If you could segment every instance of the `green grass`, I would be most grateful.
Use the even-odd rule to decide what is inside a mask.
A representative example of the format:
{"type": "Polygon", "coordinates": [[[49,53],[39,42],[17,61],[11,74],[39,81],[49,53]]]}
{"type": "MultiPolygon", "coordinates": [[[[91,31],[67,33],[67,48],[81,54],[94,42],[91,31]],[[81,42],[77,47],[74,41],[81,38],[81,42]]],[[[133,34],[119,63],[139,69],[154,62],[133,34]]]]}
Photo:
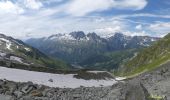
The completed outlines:
{"type": "Polygon", "coordinates": [[[165,97],[163,96],[155,95],[151,95],[149,98],[149,100],[164,100],[165,97]]]}
{"type": "Polygon", "coordinates": [[[118,72],[120,76],[126,76],[130,77],[133,76],[131,77],[138,75],[147,71],[152,71],[154,69],[158,68],[160,65],[165,63],[170,60],[170,34],[169,34],[162,39],[155,43],[151,46],[147,48],[146,48],[138,53],[137,56],[130,60],[125,63],[124,64],[123,70],[122,68],[120,72],[118,72]]]}
{"type": "Polygon", "coordinates": [[[140,66],[131,72],[124,75],[127,76],[131,76],[140,74],[147,71],[150,71],[159,67],[160,65],[166,63],[169,59],[170,61],[170,54],[165,55],[167,56],[161,57],[159,58],[153,61],[153,62],[146,65],[140,66]]]}

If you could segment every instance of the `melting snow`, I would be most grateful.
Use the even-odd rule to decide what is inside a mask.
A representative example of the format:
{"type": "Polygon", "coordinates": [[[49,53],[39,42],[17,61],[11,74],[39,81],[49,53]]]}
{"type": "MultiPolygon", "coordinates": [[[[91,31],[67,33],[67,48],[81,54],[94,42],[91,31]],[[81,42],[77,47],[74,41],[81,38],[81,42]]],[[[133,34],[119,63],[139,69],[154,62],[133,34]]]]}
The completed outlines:
{"type": "Polygon", "coordinates": [[[11,47],[12,44],[11,43],[7,43],[6,46],[6,47],[8,50],[12,50],[11,47]]]}
{"type": "Polygon", "coordinates": [[[23,48],[27,51],[31,51],[30,48],[23,48]]]}
{"type": "Polygon", "coordinates": [[[6,42],[6,47],[8,50],[12,50],[11,47],[12,43],[8,40],[3,38],[0,38],[0,40],[6,42]]]}
{"type": "Polygon", "coordinates": [[[116,77],[115,80],[120,81],[126,79],[125,77],[116,77]]]}
{"type": "Polygon", "coordinates": [[[10,68],[0,67],[0,79],[5,79],[16,82],[26,82],[30,81],[36,84],[46,85],[47,86],[52,87],[69,88],[76,88],[81,86],[90,87],[110,86],[116,83],[117,81],[113,80],[115,79],[105,80],[87,80],[74,78],[74,75],[76,74],[56,74],[48,73],[38,72],[22,70],[18,69],[14,69],[10,68]],[[54,81],[49,81],[49,80],[53,80],[54,81]]]}
{"type": "Polygon", "coordinates": [[[100,73],[107,72],[105,71],[86,71],[90,73],[96,73],[94,74],[100,73]]]}
{"type": "Polygon", "coordinates": [[[2,38],[0,38],[0,40],[5,41],[3,42],[9,43],[10,41],[6,39],[2,38]]]}
{"type": "Polygon", "coordinates": [[[53,40],[57,39],[64,40],[77,40],[75,38],[68,34],[63,34],[60,36],[55,36],[49,39],[53,40]]]}

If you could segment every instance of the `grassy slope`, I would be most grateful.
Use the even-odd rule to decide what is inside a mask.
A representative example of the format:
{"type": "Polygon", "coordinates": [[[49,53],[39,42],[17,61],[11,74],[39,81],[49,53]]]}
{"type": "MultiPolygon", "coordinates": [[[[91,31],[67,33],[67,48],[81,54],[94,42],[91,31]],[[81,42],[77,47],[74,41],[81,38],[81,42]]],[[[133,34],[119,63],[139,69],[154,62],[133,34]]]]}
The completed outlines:
{"type": "Polygon", "coordinates": [[[170,60],[170,34],[168,34],[168,35],[164,37],[164,38],[157,42],[152,46],[147,48],[142,51],[134,58],[125,64],[123,65],[125,66],[122,71],[121,74],[121,75],[128,76],[132,76],[137,75],[144,72],[153,70],[154,69],[158,67],[162,64],[165,63],[170,60]]]}

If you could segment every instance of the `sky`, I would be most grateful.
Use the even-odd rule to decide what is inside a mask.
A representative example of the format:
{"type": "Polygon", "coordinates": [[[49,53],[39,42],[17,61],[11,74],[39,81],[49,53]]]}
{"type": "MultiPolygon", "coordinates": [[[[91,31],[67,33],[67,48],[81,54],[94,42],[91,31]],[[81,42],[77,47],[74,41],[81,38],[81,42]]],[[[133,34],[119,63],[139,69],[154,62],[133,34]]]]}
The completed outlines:
{"type": "Polygon", "coordinates": [[[0,0],[0,33],[7,35],[12,36],[19,39],[38,38],[40,37],[49,36],[53,34],[64,33],[69,33],[75,31],[84,31],[85,33],[94,32],[101,36],[105,36],[114,34],[116,32],[120,32],[124,34],[133,36],[137,35],[139,36],[143,36],[147,35],[157,37],[162,37],[167,34],[170,30],[170,0],[0,0]]]}

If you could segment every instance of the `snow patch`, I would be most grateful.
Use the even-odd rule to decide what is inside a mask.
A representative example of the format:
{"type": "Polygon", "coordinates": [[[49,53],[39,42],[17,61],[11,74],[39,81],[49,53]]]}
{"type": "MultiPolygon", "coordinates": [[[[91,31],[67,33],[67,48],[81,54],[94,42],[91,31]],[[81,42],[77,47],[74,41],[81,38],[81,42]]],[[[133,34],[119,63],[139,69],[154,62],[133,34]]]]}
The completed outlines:
{"type": "Polygon", "coordinates": [[[6,42],[6,43],[10,43],[10,41],[6,39],[2,38],[0,38],[0,40],[6,42]]]}
{"type": "Polygon", "coordinates": [[[29,48],[23,48],[27,51],[31,51],[31,49],[29,48]]]}
{"type": "Polygon", "coordinates": [[[127,78],[125,77],[116,77],[115,80],[120,81],[125,80],[127,78]]]}
{"type": "Polygon", "coordinates": [[[78,79],[73,76],[76,74],[56,74],[48,73],[38,72],[22,70],[18,69],[14,69],[10,68],[0,67],[0,79],[5,79],[16,82],[26,82],[30,81],[36,84],[46,85],[47,86],[51,87],[68,88],[76,88],[81,86],[88,87],[97,87],[106,86],[110,86],[116,83],[117,83],[117,81],[113,79],[103,80],[95,80],[91,79],[91,80],[78,79]],[[53,81],[48,81],[51,80],[53,81]]]}
{"type": "Polygon", "coordinates": [[[6,47],[8,50],[12,50],[11,47],[12,44],[11,43],[7,43],[6,46],[6,47]]]}
{"type": "Polygon", "coordinates": [[[6,47],[8,50],[12,50],[11,47],[12,43],[8,40],[4,38],[0,38],[0,40],[6,42],[6,47]]]}
{"type": "Polygon", "coordinates": [[[107,72],[105,71],[86,71],[90,73],[96,73],[94,74],[100,73],[107,72]]]}
{"type": "Polygon", "coordinates": [[[23,63],[22,60],[23,59],[15,56],[10,56],[10,60],[15,61],[22,63],[23,63]]]}
{"type": "Polygon", "coordinates": [[[6,56],[6,53],[0,52],[0,56],[2,57],[6,56]]]}
{"type": "Polygon", "coordinates": [[[52,40],[57,40],[55,39],[64,40],[77,40],[75,38],[68,34],[62,34],[58,36],[54,36],[49,39],[52,40]]]}

